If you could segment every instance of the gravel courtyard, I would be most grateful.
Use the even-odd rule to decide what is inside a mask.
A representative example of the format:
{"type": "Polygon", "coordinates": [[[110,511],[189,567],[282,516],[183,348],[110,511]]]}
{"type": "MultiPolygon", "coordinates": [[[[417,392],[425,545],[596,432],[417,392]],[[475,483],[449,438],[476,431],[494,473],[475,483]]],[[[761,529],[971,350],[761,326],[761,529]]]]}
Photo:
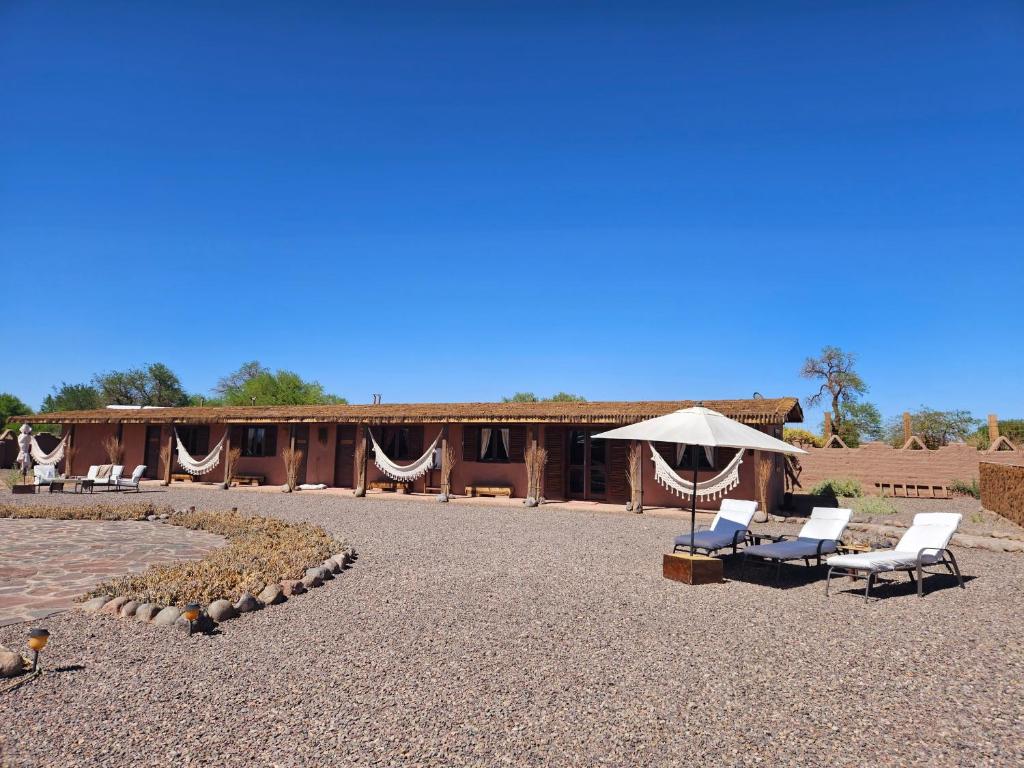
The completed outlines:
{"type": "MultiPolygon", "coordinates": [[[[1021,765],[1024,754],[1024,556],[957,550],[968,584],[960,591],[949,577],[934,577],[924,601],[907,584],[878,590],[881,600],[865,605],[844,580],[828,600],[819,577],[795,566],[778,589],[763,571],[748,572],[748,581],[692,588],[661,578],[661,555],[683,526],[674,518],[546,508],[537,510],[329,496],[178,489],[147,497],[160,503],[241,510],[315,522],[353,543],[361,556],[353,568],[318,590],[222,625],[219,635],[191,637],[134,622],[72,612],[47,619],[51,635],[43,677],[0,695],[0,765],[120,766],[525,765],[758,765],[1021,765]]],[[[21,648],[28,625],[0,627],[0,644],[21,648]]]]}

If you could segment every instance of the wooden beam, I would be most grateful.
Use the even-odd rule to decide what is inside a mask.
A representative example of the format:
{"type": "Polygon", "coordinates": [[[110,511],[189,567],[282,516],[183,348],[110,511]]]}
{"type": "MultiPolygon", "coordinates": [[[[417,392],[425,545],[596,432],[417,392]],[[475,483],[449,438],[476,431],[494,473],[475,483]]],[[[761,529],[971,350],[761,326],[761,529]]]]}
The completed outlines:
{"type": "Polygon", "coordinates": [[[164,477],[163,486],[169,486],[171,482],[171,478],[175,445],[174,444],[174,429],[172,423],[169,427],[168,446],[169,450],[166,464],[164,468],[164,477]]]}
{"type": "Polygon", "coordinates": [[[222,463],[224,475],[223,479],[222,488],[226,490],[230,488],[229,466],[231,447],[231,424],[225,424],[225,437],[224,454],[222,459],[222,463]]]}
{"type": "Polygon", "coordinates": [[[66,477],[73,477],[72,458],[72,451],[74,442],[75,428],[73,424],[68,427],[68,434],[67,443],[65,449],[65,462],[64,473],[66,477]]]}

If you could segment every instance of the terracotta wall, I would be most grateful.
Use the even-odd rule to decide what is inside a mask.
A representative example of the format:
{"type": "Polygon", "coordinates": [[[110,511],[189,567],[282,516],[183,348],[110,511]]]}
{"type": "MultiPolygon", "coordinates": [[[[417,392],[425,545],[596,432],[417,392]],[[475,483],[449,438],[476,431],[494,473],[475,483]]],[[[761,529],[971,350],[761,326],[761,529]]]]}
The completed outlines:
{"type": "Polygon", "coordinates": [[[841,477],[855,478],[861,482],[866,492],[875,492],[875,482],[912,483],[926,485],[946,485],[954,480],[970,480],[979,477],[979,463],[983,461],[999,464],[1024,464],[1024,451],[1002,451],[987,453],[963,444],[945,446],[937,450],[919,450],[897,449],[883,443],[869,443],[857,448],[806,448],[808,454],[799,457],[802,468],[800,483],[805,491],[825,479],[841,477]]]}

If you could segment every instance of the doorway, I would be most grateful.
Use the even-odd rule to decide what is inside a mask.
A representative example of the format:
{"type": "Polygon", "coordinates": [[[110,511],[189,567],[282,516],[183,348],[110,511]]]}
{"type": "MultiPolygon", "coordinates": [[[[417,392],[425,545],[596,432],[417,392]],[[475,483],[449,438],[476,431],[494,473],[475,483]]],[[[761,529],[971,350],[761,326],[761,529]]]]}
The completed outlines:
{"type": "Polygon", "coordinates": [[[162,430],[161,426],[147,425],[145,436],[145,445],[143,462],[146,466],[144,477],[148,479],[157,479],[159,476],[159,467],[162,430]]]}
{"type": "Polygon", "coordinates": [[[591,437],[597,430],[570,429],[568,435],[568,495],[570,499],[595,500],[606,500],[608,492],[608,450],[606,440],[591,437]]]}

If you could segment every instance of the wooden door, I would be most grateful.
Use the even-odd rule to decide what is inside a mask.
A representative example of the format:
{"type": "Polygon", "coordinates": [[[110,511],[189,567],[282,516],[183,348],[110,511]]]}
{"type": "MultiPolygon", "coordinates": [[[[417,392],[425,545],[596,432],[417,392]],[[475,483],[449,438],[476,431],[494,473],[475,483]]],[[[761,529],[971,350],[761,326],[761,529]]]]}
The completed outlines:
{"type": "Polygon", "coordinates": [[[565,499],[565,476],[566,472],[565,459],[565,429],[560,427],[549,425],[545,429],[544,445],[548,452],[548,459],[544,474],[544,495],[546,499],[565,499]]]}
{"type": "Polygon", "coordinates": [[[161,445],[162,427],[157,425],[147,425],[146,430],[145,438],[144,463],[146,466],[144,477],[148,479],[157,479],[160,477],[159,472],[159,466],[161,445]]]}
{"type": "Polygon", "coordinates": [[[295,445],[296,450],[302,451],[302,457],[297,476],[297,484],[303,484],[307,482],[307,470],[309,454],[309,424],[294,425],[295,445]]]}
{"type": "Polygon", "coordinates": [[[338,424],[337,429],[337,441],[335,457],[334,486],[339,487],[350,488],[354,486],[354,467],[356,428],[353,424],[338,424]]]}

